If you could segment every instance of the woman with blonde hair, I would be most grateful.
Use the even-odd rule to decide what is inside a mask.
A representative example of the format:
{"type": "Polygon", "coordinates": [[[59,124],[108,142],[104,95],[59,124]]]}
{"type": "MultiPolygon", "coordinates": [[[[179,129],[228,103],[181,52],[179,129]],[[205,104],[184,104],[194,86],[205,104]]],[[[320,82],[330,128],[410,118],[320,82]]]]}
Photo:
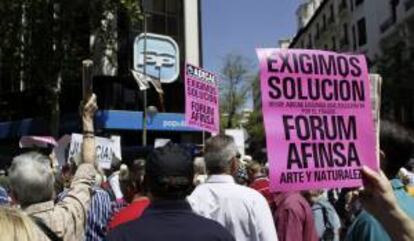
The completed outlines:
{"type": "Polygon", "coordinates": [[[4,206],[0,206],[0,236],[2,241],[34,241],[38,240],[36,233],[34,230],[34,225],[35,225],[32,221],[28,216],[18,209],[4,206]]]}

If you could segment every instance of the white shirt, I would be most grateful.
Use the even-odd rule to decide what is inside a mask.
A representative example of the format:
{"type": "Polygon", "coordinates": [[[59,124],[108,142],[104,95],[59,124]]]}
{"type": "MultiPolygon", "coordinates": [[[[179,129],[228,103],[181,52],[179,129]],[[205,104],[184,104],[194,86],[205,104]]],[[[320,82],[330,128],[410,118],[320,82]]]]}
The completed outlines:
{"type": "Polygon", "coordinates": [[[204,184],[198,185],[191,195],[187,198],[193,209],[193,211],[204,217],[212,219],[222,224],[227,230],[231,232],[237,241],[276,241],[278,240],[274,222],[270,209],[266,200],[260,193],[250,188],[236,184],[232,176],[228,175],[211,175],[204,184]]]}

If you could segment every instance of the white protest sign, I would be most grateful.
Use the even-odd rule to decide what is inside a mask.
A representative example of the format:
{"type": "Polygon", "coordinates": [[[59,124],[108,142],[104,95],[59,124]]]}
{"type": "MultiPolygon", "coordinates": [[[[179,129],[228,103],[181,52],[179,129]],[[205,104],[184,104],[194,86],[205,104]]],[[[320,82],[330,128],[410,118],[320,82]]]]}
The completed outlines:
{"type": "Polygon", "coordinates": [[[371,84],[370,86],[371,98],[371,105],[373,113],[374,125],[375,130],[376,134],[376,150],[377,158],[379,161],[379,150],[380,152],[379,145],[379,137],[380,131],[379,133],[380,125],[380,115],[381,99],[381,95],[382,77],[378,74],[371,74],[369,75],[371,84]]]}
{"type": "MultiPolygon", "coordinates": [[[[111,166],[112,159],[115,153],[114,148],[115,144],[120,146],[120,141],[117,143],[113,140],[107,138],[99,137],[95,137],[95,141],[96,157],[99,167],[105,169],[109,169],[111,166]]],[[[83,136],[80,134],[72,134],[68,157],[69,160],[73,158],[77,163],[80,159],[80,155],[83,141],[83,136]]]]}
{"type": "Polygon", "coordinates": [[[244,131],[241,129],[226,129],[225,132],[225,134],[233,137],[238,150],[242,157],[244,157],[245,153],[245,142],[244,131]]]}
{"type": "Polygon", "coordinates": [[[156,140],[155,138],[154,144],[154,148],[162,147],[164,146],[172,140],[169,139],[157,138],[156,140]]]}
{"type": "Polygon", "coordinates": [[[113,152],[116,158],[120,160],[122,160],[121,143],[121,137],[116,135],[112,135],[110,138],[113,142],[113,152]]]}
{"type": "Polygon", "coordinates": [[[54,149],[53,151],[54,151],[60,167],[64,166],[64,165],[68,159],[67,156],[68,151],[70,146],[71,138],[71,136],[69,135],[64,135],[58,140],[57,145],[54,149]]]}

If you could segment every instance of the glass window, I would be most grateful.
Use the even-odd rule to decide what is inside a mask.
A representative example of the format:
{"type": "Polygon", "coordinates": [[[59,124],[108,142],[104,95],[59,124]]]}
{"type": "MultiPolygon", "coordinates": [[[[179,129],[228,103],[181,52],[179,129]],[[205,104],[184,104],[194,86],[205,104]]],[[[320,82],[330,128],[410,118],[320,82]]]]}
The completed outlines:
{"type": "Polygon", "coordinates": [[[352,26],[352,31],[353,45],[353,50],[356,50],[357,49],[357,45],[356,34],[355,25],[352,26]]]}
{"type": "Polygon", "coordinates": [[[167,0],[166,3],[166,11],[167,13],[176,14],[178,12],[179,12],[181,1],[167,0]]]}
{"type": "Polygon", "coordinates": [[[313,48],[312,37],[313,36],[309,35],[309,38],[308,47],[306,48],[311,49],[313,48]]]}
{"type": "Polygon", "coordinates": [[[361,46],[365,45],[367,42],[366,24],[365,18],[361,18],[357,23],[358,33],[358,45],[361,46]]]}
{"type": "Polygon", "coordinates": [[[330,20],[328,21],[334,22],[335,20],[334,6],[332,3],[330,6],[330,20]]]}
{"type": "Polygon", "coordinates": [[[357,6],[363,3],[365,1],[363,0],[355,0],[355,6],[357,6]]]}
{"type": "Polygon", "coordinates": [[[342,10],[347,8],[347,0],[342,0],[339,6],[339,9],[342,10]]]}
{"type": "Polygon", "coordinates": [[[166,6],[166,0],[154,0],[150,1],[153,2],[153,6],[152,11],[157,12],[165,12],[166,6]]]}
{"type": "Polygon", "coordinates": [[[151,31],[153,31],[154,33],[161,34],[166,34],[166,17],[163,15],[154,14],[152,15],[151,16],[151,24],[152,22],[151,31]]]}
{"type": "Polygon", "coordinates": [[[348,44],[349,43],[348,30],[348,26],[345,22],[343,25],[343,40],[344,44],[348,44]]]}
{"type": "Polygon", "coordinates": [[[320,26],[318,22],[316,25],[316,34],[315,39],[319,39],[320,31],[320,26]]]}
{"type": "Polygon", "coordinates": [[[167,19],[167,34],[170,35],[178,35],[178,21],[176,16],[168,16],[167,19]]]}

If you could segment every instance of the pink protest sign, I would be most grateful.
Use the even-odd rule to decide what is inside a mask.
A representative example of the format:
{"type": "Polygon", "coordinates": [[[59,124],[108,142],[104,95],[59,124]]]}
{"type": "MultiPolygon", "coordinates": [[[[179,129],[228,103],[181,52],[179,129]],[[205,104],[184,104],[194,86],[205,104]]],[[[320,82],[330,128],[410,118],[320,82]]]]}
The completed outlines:
{"type": "Polygon", "coordinates": [[[192,65],[186,63],[185,76],[186,109],[185,116],[186,125],[214,133],[219,133],[219,94],[217,77],[214,74],[192,65]]]}
{"type": "Polygon", "coordinates": [[[376,143],[374,125],[371,108],[370,85],[366,61],[364,55],[348,55],[325,51],[290,49],[257,49],[260,62],[260,70],[262,105],[266,135],[268,157],[270,168],[271,191],[283,191],[343,187],[354,187],[362,185],[360,172],[361,166],[366,165],[378,171],[378,162],[376,156],[376,143]]]}

